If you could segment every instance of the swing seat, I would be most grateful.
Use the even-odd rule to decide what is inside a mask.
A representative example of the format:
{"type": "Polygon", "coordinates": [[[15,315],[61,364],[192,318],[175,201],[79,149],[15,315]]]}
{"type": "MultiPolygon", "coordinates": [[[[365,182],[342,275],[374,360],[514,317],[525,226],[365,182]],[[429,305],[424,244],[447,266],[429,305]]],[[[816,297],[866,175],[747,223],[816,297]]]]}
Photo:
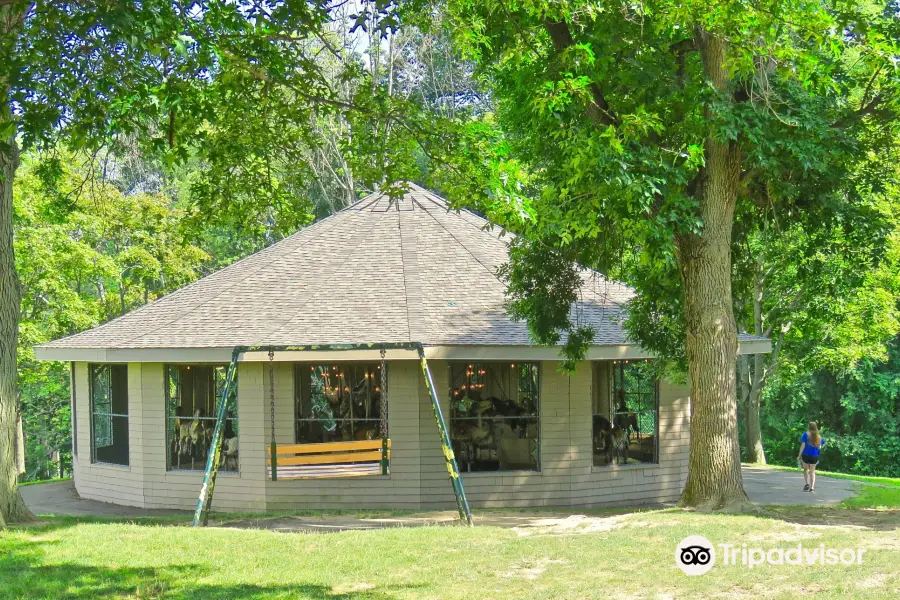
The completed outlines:
{"type": "Polygon", "coordinates": [[[274,476],[271,453],[267,453],[267,475],[274,480],[288,479],[304,479],[379,475],[384,474],[382,459],[390,460],[391,439],[308,444],[277,445],[274,476]],[[386,446],[386,456],[382,455],[386,446]]]}

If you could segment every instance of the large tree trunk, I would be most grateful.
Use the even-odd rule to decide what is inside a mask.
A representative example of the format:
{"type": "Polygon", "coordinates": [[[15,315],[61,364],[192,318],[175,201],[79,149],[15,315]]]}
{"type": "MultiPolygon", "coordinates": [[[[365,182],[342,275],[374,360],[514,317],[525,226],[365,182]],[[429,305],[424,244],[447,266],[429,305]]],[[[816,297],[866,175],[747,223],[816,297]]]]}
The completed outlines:
{"type": "MultiPolygon", "coordinates": [[[[719,141],[710,137],[705,144],[706,164],[694,188],[703,225],[702,235],[682,235],[677,239],[678,257],[685,298],[686,348],[691,384],[692,412],[688,476],[679,505],[708,510],[746,510],[752,507],[743,489],[737,426],[736,380],[737,336],[732,306],[731,271],[731,234],[741,166],[740,152],[734,143],[719,141]]],[[[708,77],[716,88],[727,92],[728,74],[725,65],[725,41],[716,36],[699,31],[697,39],[708,77]]]]}
{"type": "MultiPolygon", "coordinates": [[[[17,471],[14,453],[17,424],[16,358],[21,289],[14,262],[12,197],[13,179],[18,163],[18,147],[14,138],[0,141],[5,144],[5,148],[0,148],[0,245],[0,525],[31,520],[33,516],[23,502],[17,488],[17,471]]],[[[4,103],[2,110],[7,114],[0,113],[0,124],[8,117],[8,104],[4,103]]]]}
{"type": "MultiPolygon", "coordinates": [[[[17,487],[18,476],[15,455],[18,413],[16,386],[16,370],[18,327],[21,296],[21,285],[15,269],[13,242],[13,180],[19,161],[18,147],[14,133],[6,139],[0,139],[0,525],[31,520],[33,516],[23,502],[17,487]]],[[[12,119],[6,82],[0,78],[0,125],[12,119]]]]}

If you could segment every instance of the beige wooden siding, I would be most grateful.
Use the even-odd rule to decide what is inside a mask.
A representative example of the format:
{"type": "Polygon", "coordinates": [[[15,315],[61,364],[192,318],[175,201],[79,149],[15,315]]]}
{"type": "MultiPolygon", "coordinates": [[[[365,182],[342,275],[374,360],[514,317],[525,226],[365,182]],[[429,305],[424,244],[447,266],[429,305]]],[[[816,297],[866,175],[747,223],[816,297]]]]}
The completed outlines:
{"type": "MultiPolygon", "coordinates": [[[[556,362],[542,362],[540,366],[540,472],[527,471],[463,473],[462,477],[470,505],[476,507],[566,506],[570,504],[571,492],[571,468],[577,464],[575,450],[571,439],[569,417],[569,378],[558,373],[556,362]]],[[[427,508],[452,508],[454,501],[433,419],[430,419],[430,435],[423,435],[423,459],[422,490],[423,506],[427,508]],[[425,456],[429,457],[427,474],[425,456]]],[[[449,363],[445,361],[429,361],[441,405],[449,424],[449,363]]]]}
{"type": "MultiPolygon", "coordinates": [[[[129,363],[128,369],[129,411],[129,467],[90,463],[90,405],[87,363],[76,363],[76,397],[78,416],[79,457],[75,461],[75,489],[85,498],[147,508],[194,509],[202,482],[202,472],[166,471],[166,434],[163,365],[159,363],[129,363]]],[[[245,460],[254,466],[258,459],[263,461],[261,392],[256,392],[256,401],[252,397],[255,390],[239,380],[238,411],[240,474],[221,473],[217,479],[214,502],[217,511],[265,510],[265,498],[262,489],[264,474],[251,468],[245,475],[245,460]],[[241,402],[242,395],[250,399],[246,404],[241,402]]]]}
{"type": "MultiPolygon", "coordinates": [[[[164,365],[159,363],[144,364],[144,375],[142,383],[144,421],[147,425],[146,443],[144,449],[146,508],[195,509],[203,477],[203,471],[167,471],[166,424],[164,365]]],[[[265,509],[265,501],[261,486],[262,475],[253,463],[262,456],[262,425],[261,392],[258,388],[258,380],[243,381],[244,365],[240,365],[238,376],[237,410],[239,441],[239,474],[219,471],[214,492],[214,506],[217,511],[248,511],[265,509]]]]}
{"type": "MultiPolygon", "coordinates": [[[[389,362],[389,426],[392,443],[391,476],[271,481],[266,475],[265,460],[271,438],[268,363],[240,363],[238,374],[239,474],[219,473],[213,505],[219,511],[287,510],[309,508],[370,508],[447,509],[456,507],[429,398],[417,361],[389,362]]],[[[558,362],[548,361],[540,363],[540,390],[541,472],[462,473],[463,481],[472,507],[592,506],[657,503],[676,500],[686,477],[690,408],[687,388],[666,382],[660,383],[660,464],[596,467],[592,465],[591,364],[582,362],[571,377],[558,372],[558,362]]],[[[130,467],[90,464],[90,405],[87,363],[75,363],[79,455],[74,462],[76,490],[85,498],[149,508],[194,509],[203,473],[166,470],[166,438],[163,367],[160,363],[128,364],[130,467]]],[[[294,383],[291,363],[275,363],[276,441],[281,444],[294,442],[294,383]]],[[[430,365],[445,417],[449,419],[449,362],[432,360],[430,365]]]]}
{"type": "MultiPolygon", "coordinates": [[[[659,421],[659,464],[598,467],[589,467],[587,476],[573,472],[572,505],[587,507],[613,505],[634,505],[670,502],[677,500],[686,478],[689,435],[689,393],[686,387],[673,384],[665,380],[660,382],[659,397],[660,408],[659,421]]],[[[572,424],[577,430],[577,442],[582,454],[588,457],[587,463],[592,464],[591,449],[592,421],[590,403],[573,402],[572,424]]],[[[590,382],[589,377],[587,382],[581,381],[579,395],[587,394],[585,388],[590,382]]]]}

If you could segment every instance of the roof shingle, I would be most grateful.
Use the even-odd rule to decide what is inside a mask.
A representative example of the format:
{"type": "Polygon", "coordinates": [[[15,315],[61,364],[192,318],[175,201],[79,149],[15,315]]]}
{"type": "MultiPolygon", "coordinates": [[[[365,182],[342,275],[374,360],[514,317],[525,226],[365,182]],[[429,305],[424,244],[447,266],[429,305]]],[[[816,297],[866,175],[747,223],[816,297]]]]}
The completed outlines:
{"type": "MultiPolygon", "coordinates": [[[[507,241],[483,219],[470,212],[450,210],[446,201],[411,183],[409,192],[396,202],[377,192],[273,245],[158,300],[103,325],[44,345],[48,348],[217,348],[238,346],[420,342],[427,345],[531,345],[526,323],[513,321],[504,313],[505,286],[496,276],[496,268],[508,260],[507,241]]],[[[634,295],[630,288],[587,271],[579,307],[582,317],[596,328],[596,345],[628,344],[621,324],[625,303],[634,295]]]]}

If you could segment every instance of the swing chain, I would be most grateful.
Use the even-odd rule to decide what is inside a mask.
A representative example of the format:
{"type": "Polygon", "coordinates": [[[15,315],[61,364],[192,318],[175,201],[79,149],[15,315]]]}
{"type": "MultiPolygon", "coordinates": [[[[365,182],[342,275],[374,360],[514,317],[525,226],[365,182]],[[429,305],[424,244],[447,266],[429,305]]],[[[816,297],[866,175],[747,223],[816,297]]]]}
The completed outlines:
{"type": "Polygon", "coordinates": [[[383,347],[380,352],[381,356],[381,385],[380,408],[381,421],[380,426],[382,439],[387,439],[388,435],[387,414],[387,385],[386,364],[385,360],[386,352],[383,347]]]}
{"type": "Polygon", "coordinates": [[[269,368],[270,398],[271,437],[273,445],[275,441],[275,399],[274,376],[274,351],[270,350],[268,354],[269,360],[270,361],[269,368]]]}

